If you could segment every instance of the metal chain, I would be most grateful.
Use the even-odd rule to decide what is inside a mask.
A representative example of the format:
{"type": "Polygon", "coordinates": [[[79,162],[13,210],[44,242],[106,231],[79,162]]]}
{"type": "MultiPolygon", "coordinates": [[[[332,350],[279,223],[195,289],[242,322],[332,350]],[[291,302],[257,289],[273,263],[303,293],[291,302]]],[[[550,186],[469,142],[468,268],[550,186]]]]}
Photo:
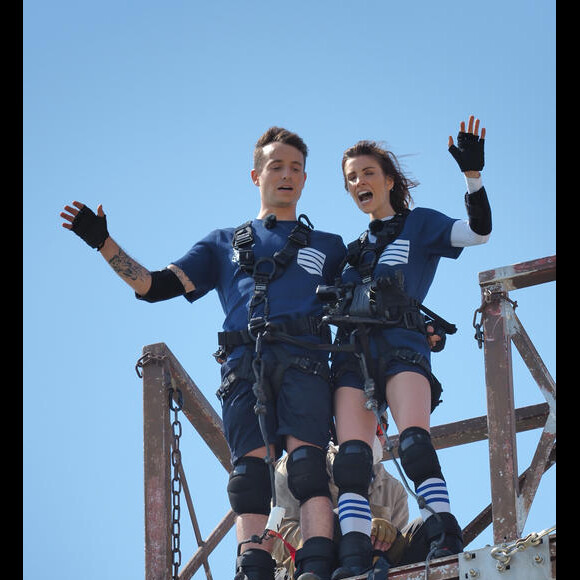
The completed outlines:
{"type": "Polygon", "coordinates": [[[179,412],[183,406],[183,398],[181,390],[177,388],[173,388],[171,379],[169,378],[169,386],[168,390],[170,413],[173,413],[172,427],[173,439],[171,455],[171,460],[173,471],[171,484],[172,504],[172,520],[171,524],[173,564],[173,571],[172,580],[178,580],[181,563],[180,536],[180,498],[182,487],[182,483],[180,478],[179,469],[181,462],[180,440],[182,433],[182,427],[179,418],[179,412]],[[177,400],[173,399],[175,394],[177,400]]]}
{"type": "Polygon", "coordinates": [[[139,378],[143,377],[142,373],[140,370],[147,364],[151,362],[158,362],[162,363],[168,358],[164,355],[157,355],[147,352],[137,360],[135,367],[135,371],[139,378]]]}
{"type": "Polygon", "coordinates": [[[523,539],[519,539],[510,544],[502,544],[502,546],[495,547],[490,551],[490,555],[495,559],[498,560],[497,567],[498,571],[505,571],[513,553],[517,551],[523,551],[529,547],[537,545],[541,542],[542,537],[552,532],[556,529],[555,525],[538,533],[534,532],[531,533],[523,539]]]}
{"type": "Polygon", "coordinates": [[[511,300],[508,296],[506,291],[500,290],[496,287],[492,287],[484,289],[481,304],[474,312],[472,324],[475,330],[474,338],[478,343],[479,350],[482,348],[484,340],[484,332],[482,327],[483,319],[483,313],[488,304],[497,299],[502,299],[512,304],[514,310],[518,307],[517,301],[511,300]],[[479,322],[476,322],[478,313],[480,314],[480,318],[479,322]]]}

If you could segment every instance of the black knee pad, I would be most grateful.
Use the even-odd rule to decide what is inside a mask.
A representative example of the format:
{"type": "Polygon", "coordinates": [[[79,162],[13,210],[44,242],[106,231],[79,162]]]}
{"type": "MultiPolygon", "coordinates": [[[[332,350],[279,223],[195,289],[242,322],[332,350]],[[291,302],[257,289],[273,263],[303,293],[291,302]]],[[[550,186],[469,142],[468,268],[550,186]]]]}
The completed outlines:
{"type": "Polygon", "coordinates": [[[255,457],[243,457],[236,462],[233,470],[230,474],[227,489],[231,507],[236,514],[244,514],[248,513],[268,515],[270,511],[270,504],[272,495],[269,470],[263,459],[255,457]]]}
{"type": "Polygon", "coordinates": [[[339,487],[339,494],[348,492],[355,493],[367,498],[371,480],[373,461],[373,456],[371,447],[366,443],[360,440],[350,440],[340,444],[338,453],[335,458],[333,466],[333,476],[335,484],[339,487]]]}
{"type": "Polygon", "coordinates": [[[409,427],[400,434],[399,443],[399,455],[403,467],[407,476],[413,480],[415,488],[427,479],[432,478],[444,479],[442,474],[440,465],[429,433],[424,429],[417,427],[409,427]]]}
{"type": "Polygon", "coordinates": [[[304,445],[297,448],[289,455],[287,463],[288,481],[288,486],[295,498],[299,501],[301,505],[309,499],[313,497],[321,496],[330,497],[329,482],[329,477],[326,468],[326,452],[318,447],[304,445]]]}

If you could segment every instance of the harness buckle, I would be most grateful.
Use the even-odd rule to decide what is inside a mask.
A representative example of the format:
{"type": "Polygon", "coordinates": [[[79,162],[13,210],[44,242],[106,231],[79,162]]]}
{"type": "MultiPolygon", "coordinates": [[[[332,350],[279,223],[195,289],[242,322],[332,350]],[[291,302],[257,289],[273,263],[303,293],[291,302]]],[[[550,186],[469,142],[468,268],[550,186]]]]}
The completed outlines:
{"type": "Polygon", "coordinates": [[[412,310],[403,310],[403,318],[406,329],[416,329],[422,332],[425,332],[425,327],[420,325],[416,315],[416,311],[412,310]]]}
{"type": "Polygon", "coordinates": [[[266,319],[262,316],[263,317],[257,317],[251,318],[247,325],[247,329],[249,337],[255,342],[257,339],[257,334],[264,331],[266,328],[267,323],[266,319]]]}
{"type": "Polygon", "coordinates": [[[227,352],[225,348],[221,345],[219,345],[218,349],[212,355],[219,364],[223,364],[227,359],[227,352]]]}
{"type": "Polygon", "coordinates": [[[245,245],[249,243],[253,242],[253,234],[252,229],[249,223],[241,227],[234,232],[233,241],[232,246],[236,247],[239,245],[245,245]]]}

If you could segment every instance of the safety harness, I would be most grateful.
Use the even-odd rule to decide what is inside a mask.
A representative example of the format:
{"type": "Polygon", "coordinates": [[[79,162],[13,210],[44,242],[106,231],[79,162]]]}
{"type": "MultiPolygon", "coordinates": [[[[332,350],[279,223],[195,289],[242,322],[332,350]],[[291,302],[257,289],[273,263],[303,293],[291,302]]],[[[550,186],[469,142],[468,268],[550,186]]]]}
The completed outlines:
{"type": "Polygon", "coordinates": [[[252,277],[254,281],[254,288],[248,310],[248,323],[245,330],[218,332],[218,350],[213,356],[222,364],[235,347],[248,346],[235,369],[224,375],[217,397],[223,401],[239,380],[253,380],[253,390],[256,400],[254,411],[258,418],[259,426],[266,449],[265,461],[269,468],[272,496],[272,507],[263,536],[254,536],[240,543],[238,550],[247,542],[261,542],[270,535],[277,535],[282,519],[284,510],[276,505],[276,498],[273,466],[275,459],[271,457],[265,418],[269,401],[275,404],[286,371],[292,367],[309,374],[320,375],[329,381],[329,370],[326,362],[304,354],[295,355],[274,343],[271,349],[274,361],[264,361],[263,356],[263,342],[290,344],[311,350],[332,350],[330,328],[322,322],[322,317],[305,317],[274,323],[270,321],[269,286],[272,281],[281,277],[288,266],[296,257],[300,249],[309,245],[313,225],[305,214],[300,214],[296,225],[290,233],[284,247],[269,257],[256,258],[254,254],[254,232],[251,220],[234,229],[232,244],[237,253],[240,270],[252,277]],[[320,336],[322,343],[316,344],[302,340],[300,336],[320,336]],[[262,314],[258,315],[256,308],[263,305],[262,314]]]}
{"type": "MultiPolygon", "coordinates": [[[[408,348],[396,348],[389,344],[380,331],[385,328],[404,328],[427,334],[427,325],[433,325],[434,333],[442,338],[436,351],[443,349],[445,336],[456,332],[457,328],[404,292],[404,274],[397,270],[394,275],[374,279],[374,270],[385,248],[398,237],[411,210],[406,209],[387,221],[373,220],[368,229],[356,240],[349,244],[343,266],[349,265],[357,270],[361,278],[361,284],[350,283],[342,284],[338,278],[335,286],[318,286],[317,293],[320,299],[325,302],[323,322],[337,327],[337,345],[350,344],[359,362],[353,364],[362,370],[368,409],[379,409],[375,393],[375,383],[384,384],[385,371],[394,359],[417,366],[424,370],[429,378],[434,396],[432,410],[439,402],[438,398],[442,387],[432,373],[428,362],[423,355],[408,348]],[[376,341],[380,355],[376,360],[371,357],[370,337],[376,341]],[[375,235],[377,241],[371,242],[369,232],[375,235]]],[[[346,364],[341,371],[357,370],[346,364]]]]}
{"type": "Polygon", "coordinates": [[[283,248],[270,257],[254,258],[254,233],[251,220],[234,229],[232,244],[237,253],[240,269],[254,279],[254,291],[249,303],[247,328],[237,331],[218,332],[219,349],[214,355],[219,363],[223,362],[232,349],[238,346],[254,344],[258,335],[262,333],[267,341],[280,341],[312,348],[312,344],[297,340],[293,337],[308,335],[320,336],[330,343],[330,333],[327,325],[322,324],[321,317],[305,317],[274,323],[269,321],[269,306],[268,287],[273,280],[280,277],[296,256],[299,250],[309,245],[311,232],[313,225],[305,214],[300,214],[296,225],[290,233],[283,248]],[[256,306],[263,304],[263,313],[260,317],[255,315],[256,306]]]}

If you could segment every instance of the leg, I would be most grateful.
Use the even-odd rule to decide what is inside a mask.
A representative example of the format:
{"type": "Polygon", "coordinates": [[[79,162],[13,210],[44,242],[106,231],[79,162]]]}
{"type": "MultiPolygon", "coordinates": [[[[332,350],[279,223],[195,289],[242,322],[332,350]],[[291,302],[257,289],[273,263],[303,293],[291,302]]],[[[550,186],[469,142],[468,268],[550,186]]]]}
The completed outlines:
{"type": "Polygon", "coordinates": [[[431,394],[429,382],[425,376],[415,372],[405,371],[388,378],[386,386],[386,399],[400,434],[408,427],[416,426],[428,431],[430,427],[430,416],[431,394]]]}
{"type": "Polygon", "coordinates": [[[334,518],[328,485],[328,475],[326,469],[326,452],[317,447],[288,435],[287,444],[289,455],[287,466],[288,474],[288,483],[291,493],[300,501],[300,518],[303,541],[303,547],[296,552],[296,568],[295,577],[304,580],[329,580],[334,564],[334,551],[333,534],[334,518]]]}
{"type": "Polygon", "coordinates": [[[372,567],[372,546],[370,538],[371,524],[370,506],[368,500],[368,491],[370,484],[373,464],[372,447],[376,429],[376,416],[364,406],[366,399],[364,392],[356,388],[344,386],[337,389],[335,396],[335,411],[339,449],[333,465],[333,473],[335,484],[339,487],[338,506],[341,531],[342,535],[339,547],[339,567],[332,576],[333,580],[357,575],[372,567]]]}
{"type": "Polygon", "coordinates": [[[334,401],[336,425],[339,446],[343,441],[354,440],[360,440],[365,442],[372,448],[374,438],[376,430],[376,418],[372,412],[365,408],[366,397],[364,393],[361,389],[345,386],[337,389],[334,401]]]}
{"type": "Polygon", "coordinates": [[[387,401],[400,433],[399,444],[399,454],[403,468],[408,477],[413,480],[416,492],[421,499],[420,509],[421,515],[425,522],[425,530],[426,544],[429,550],[433,541],[442,540],[439,550],[435,552],[436,557],[462,552],[461,531],[455,518],[451,514],[447,487],[429,432],[431,396],[429,380],[421,374],[412,372],[401,372],[388,379],[386,393],[387,401]]]}
{"type": "MultiPolygon", "coordinates": [[[[329,494],[312,496],[301,504],[300,513],[302,536],[305,543],[309,538],[316,536],[320,536],[332,539],[333,533],[334,518],[329,494]]],[[[287,451],[290,454],[298,448],[309,444],[298,439],[292,436],[287,436],[287,451]]]]}
{"type": "Polygon", "coordinates": [[[228,486],[228,494],[232,508],[238,515],[236,522],[236,532],[239,548],[239,554],[237,559],[235,580],[273,580],[275,561],[270,557],[271,543],[267,541],[261,543],[247,541],[254,536],[262,537],[270,510],[271,490],[270,477],[268,467],[263,460],[267,449],[263,447],[252,451],[237,461],[231,474],[228,486]]]}

